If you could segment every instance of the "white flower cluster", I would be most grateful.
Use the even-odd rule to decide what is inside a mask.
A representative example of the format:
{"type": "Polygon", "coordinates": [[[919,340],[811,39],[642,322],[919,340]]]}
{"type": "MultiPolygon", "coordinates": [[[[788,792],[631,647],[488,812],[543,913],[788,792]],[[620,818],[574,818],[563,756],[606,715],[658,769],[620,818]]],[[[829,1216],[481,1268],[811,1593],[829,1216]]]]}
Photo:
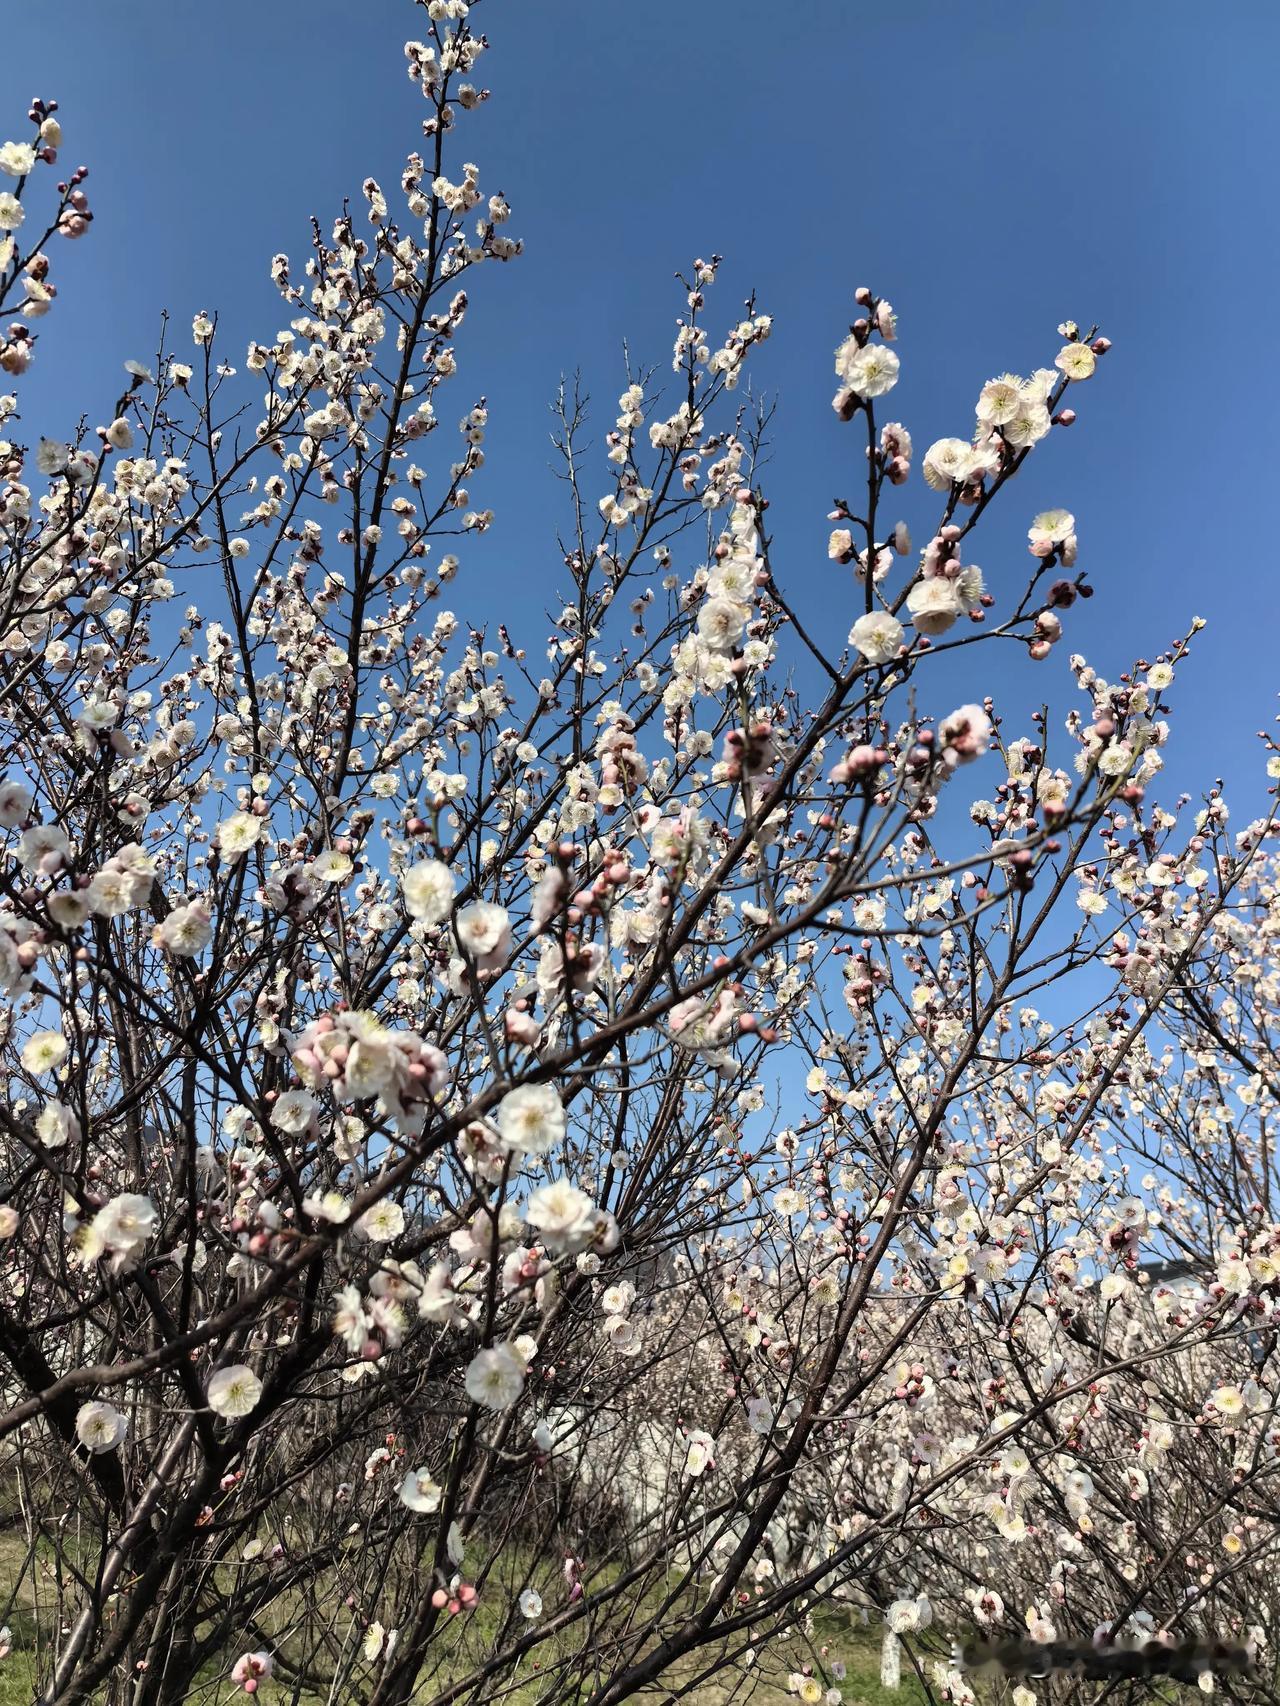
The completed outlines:
{"type": "Polygon", "coordinates": [[[689,997],[673,1006],[667,1019],[672,1037],[683,1048],[698,1053],[711,1064],[733,1071],[733,1062],[727,1047],[738,1036],[739,1002],[732,988],[724,987],[713,995],[689,997]]]}
{"type": "Polygon", "coordinates": [[[746,672],[766,666],[773,654],[773,643],[756,629],[756,600],[763,573],[760,536],[751,492],[745,486],[737,490],[728,525],[715,547],[713,566],[696,577],[692,590],[702,592],[695,631],[684,638],[672,651],[672,677],[662,695],[669,711],[691,703],[698,694],[718,695],[746,672]]]}
{"type": "Polygon", "coordinates": [[[963,614],[977,606],[985,589],[982,571],[975,565],[962,565],[960,557],[961,528],[949,523],[927,544],[922,557],[920,574],[908,592],[906,604],[917,633],[931,639],[944,635],[963,614]]]}
{"type": "MultiPolygon", "coordinates": [[[[157,872],[156,862],[138,843],[128,843],[109,859],[92,878],[87,887],[50,896],[49,912],[63,928],[75,928],[89,915],[111,919],[146,905],[150,897],[157,872]]],[[[70,858],[70,847],[68,842],[63,848],[64,858],[70,858]]]]}
{"type": "Polygon", "coordinates": [[[72,1246],[76,1261],[87,1267],[106,1257],[113,1272],[132,1268],[140,1260],[144,1247],[156,1230],[158,1216],[155,1204],[148,1197],[135,1193],[122,1193],[113,1197],[86,1223],[80,1223],[75,1215],[68,1216],[68,1229],[72,1235],[72,1246]]]}
{"type": "Polygon", "coordinates": [[[172,909],[162,921],[153,928],[152,943],[162,950],[180,957],[191,957],[197,955],[212,941],[214,932],[212,911],[205,900],[198,899],[172,909]]]}
{"type": "Polygon", "coordinates": [[[596,1206],[583,1191],[566,1180],[553,1180],[532,1192],[524,1212],[527,1223],[536,1230],[541,1244],[554,1254],[580,1255],[589,1251],[598,1255],[607,1254],[617,1247],[619,1233],[613,1214],[596,1206]]]}
{"type": "Polygon", "coordinates": [[[40,955],[40,942],[35,926],[30,920],[23,919],[8,911],[0,912],[0,991],[13,998],[28,991],[40,955]]]}
{"type": "MultiPolygon", "coordinates": [[[[530,1299],[542,1313],[551,1307],[559,1290],[554,1258],[574,1257],[588,1268],[617,1247],[619,1232],[612,1215],[594,1205],[588,1195],[565,1180],[554,1180],[532,1191],[521,1211],[509,1206],[496,1216],[483,1211],[450,1234],[450,1248],[460,1265],[437,1262],[425,1276],[414,1262],[385,1259],[369,1280],[366,1294],[355,1284],[347,1284],[334,1296],[333,1331],[356,1361],[345,1370],[345,1378],[355,1380],[404,1343],[414,1313],[419,1321],[447,1328],[479,1327],[484,1317],[490,1263],[499,1261],[502,1299],[530,1299]],[[537,1244],[524,1241],[533,1233],[537,1244]]],[[[537,1349],[536,1339],[524,1334],[509,1344],[490,1346],[477,1353],[467,1368],[466,1387],[473,1400],[490,1408],[504,1408],[516,1402],[537,1349]]],[[[619,1323],[608,1336],[624,1354],[635,1354],[640,1336],[624,1316],[635,1294],[619,1288],[611,1303],[610,1320],[619,1323]]],[[[397,1229],[403,1228],[403,1216],[396,1216],[397,1229]]]]}
{"type": "MultiPolygon", "coordinates": [[[[322,1015],[294,1039],[289,1053],[302,1081],[313,1089],[328,1088],[338,1100],[347,1102],[376,1098],[383,1113],[404,1133],[420,1131],[428,1110],[446,1091],[451,1076],[447,1059],[440,1049],[411,1032],[386,1027],[371,1012],[342,1010],[322,1015]]],[[[280,1106],[277,1102],[272,1122],[281,1126],[280,1106]]]]}
{"type": "Polygon", "coordinates": [[[861,287],[856,294],[858,304],[871,312],[857,320],[835,352],[835,371],[841,383],[831,405],[842,420],[850,420],[860,407],[885,394],[897,384],[901,364],[896,352],[886,346],[896,338],[897,317],[888,301],[875,302],[867,289],[861,287]],[[884,343],[871,342],[872,331],[878,332],[884,343]]]}
{"type": "MultiPolygon", "coordinates": [[[[1059,329],[1072,339],[1056,357],[1054,369],[1038,369],[1028,378],[1006,373],[988,381],[980,393],[976,408],[976,427],[972,441],[946,437],[933,443],[924,456],[923,469],[926,481],[937,490],[977,491],[985,480],[1006,468],[1012,456],[1031,448],[1046,438],[1055,419],[1052,411],[1062,386],[1089,378],[1095,370],[1097,355],[1109,347],[1105,339],[1091,344],[1080,339],[1077,327],[1069,324],[1059,329]]],[[[1065,425],[1075,418],[1069,410],[1055,418],[1065,425]]]]}

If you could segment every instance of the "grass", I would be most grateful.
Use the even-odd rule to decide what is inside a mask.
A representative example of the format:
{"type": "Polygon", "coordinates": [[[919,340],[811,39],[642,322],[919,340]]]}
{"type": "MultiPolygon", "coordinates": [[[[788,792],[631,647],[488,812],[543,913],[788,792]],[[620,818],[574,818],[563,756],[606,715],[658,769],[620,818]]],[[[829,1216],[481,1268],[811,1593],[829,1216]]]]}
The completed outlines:
{"type": "MultiPolygon", "coordinates": [[[[8,1614],[0,1617],[11,1628],[13,1649],[0,1663],[0,1706],[31,1706],[37,1685],[37,1649],[49,1643],[50,1626],[40,1627],[30,1575],[18,1579],[28,1561],[26,1546],[14,1532],[0,1530],[0,1606],[13,1602],[8,1614]]],[[[845,1706],[924,1706],[925,1695],[904,1656],[900,1688],[888,1690],[880,1682],[880,1638],[835,1608],[817,1619],[814,1644],[823,1644],[848,1667],[839,1685],[845,1706]]],[[[741,1669],[678,1696],[684,1706],[795,1706],[795,1697],[786,1690],[787,1672],[801,1667],[810,1654],[808,1642],[780,1640],[745,1677],[741,1669]]],[[[417,1701],[427,1706],[443,1688],[471,1673],[477,1661],[496,1641],[499,1625],[497,1601],[483,1597],[468,1618],[464,1649],[441,1654],[418,1690],[417,1701]]],[[[236,1652],[198,1678],[202,1706],[243,1706],[248,1697],[228,1677],[236,1652]]],[[[672,1706],[677,1694],[708,1662],[703,1654],[673,1667],[661,1682],[634,1697],[646,1706],[672,1706]]],[[[271,1680],[261,1686],[256,1698],[266,1706],[329,1706],[327,1695],[295,1695],[291,1684],[271,1680]]],[[[547,1676],[530,1671],[496,1698],[493,1706],[533,1706],[547,1686],[547,1676]]],[[[1147,1696],[1163,1706],[1203,1706],[1199,1691],[1164,1684],[1147,1696]]],[[[1008,1702],[1008,1688],[979,1684],[979,1706],[1008,1702]]],[[[567,1692],[554,1706],[574,1706],[567,1692]]]]}
{"type": "MultiPolygon", "coordinates": [[[[900,1690],[890,1692],[879,1684],[879,1644],[862,1636],[841,1648],[849,1671],[841,1686],[846,1706],[919,1706],[924,1699],[913,1677],[905,1676],[900,1690]]],[[[0,1663],[0,1706],[32,1706],[37,1680],[31,1653],[16,1649],[0,1663]]],[[[760,1681],[749,1693],[736,1696],[757,1706],[795,1706],[795,1696],[786,1692],[784,1667],[774,1665],[762,1671],[760,1681]]],[[[732,1690],[712,1682],[681,1698],[691,1706],[723,1706],[732,1690]]],[[[271,1681],[261,1687],[256,1699],[266,1706],[293,1706],[293,1688],[271,1681]]],[[[503,1706],[528,1706],[539,1696],[539,1684],[533,1683],[503,1695],[503,1706]]],[[[221,1706],[244,1705],[248,1696],[228,1681],[212,1698],[221,1706]]],[[[651,1689],[637,1698],[656,1706],[670,1699],[670,1686],[651,1689]]],[[[419,1696],[424,1705],[433,1697],[437,1683],[425,1682],[419,1696]]],[[[300,1706],[316,1706],[325,1697],[303,1694],[300,1706]]],[[[670,1679],[679,1687],[679,1670],[670,1679]]]]}
{"type": "MultiPolygon", "coordinates": [[[[39,1626],[30,1578],[19,1579],[27,1558],[26,1546],[17,1534],[0,1532],[0,1605],[14,1600],[6,1619],[12,1633],[13,1649],[0,1663],[0,1706],[32,1706],[37,1684],[36,1655],[43,1634],[46,1644],[51,1631],[39,1626]]],[[[847,1676],[840,1686],[847,1706],[920,1706],[924,1698],[907,1666],[899,1691],[884,1690],[879,1679],[879,1639],[837,1614],[825,1619],[820,1636],[847,1665],[847,1676]]],[[[786,1642],[766,1654],[752,1671],[750,1689],[741,1686],[741,1673],[706,1684],[680,1698],[690,1706],[723,1706],[730,1698],[756,1706],[794,1706],[795,1698],[785,1690],[787,1671],[801,1666],[808,1656],[807,1646],[798,1642],[789,1651],[786,1642]]],[[[471,1671],[477,1653],[487,1647],[498,1626],[483,1597],[474,1613],[466,1655],[442,1655],[435,1671],[423,1681],[417,1698],[426,1706],[443,1686],[471,1671]]],[[[248,1697],[227,1678],[234,1652],[216,1672],[202,1674],[201,1701],[243,1706],[248,1697]]],[[[707,1662],[694,1659],[674,1668],[663,1682],[635,1697],[650,1706],[661,1706],[707,1662]]],[[[531,1673],[527,1681],[501,1695],[501,1706],[532,1706],[546,1687],[546,1679],[531,1673]]],[[[261,1686],[256,1698],[266,1706],[293,1706],[295,1696],[290,1684],[270,1680],[261,1686]]],[[[321,1706],[326,1696],[303,1694],[297,1706],[321,1706]]],[[[571,1706],[567,1698],[556,1706],[571,1706]]]]}
{"type": "MultiPolygon", "coordinates": [[[[837,1644],[848,1670],[840,1687],[846,1706],[923,1706],[924,1696],[910,1670],[904,1673],[901,1687],[895,1691],[882,1687],[879,1676],[880,1642],[859,1631],[837,1644]]],[[[710,1682],[680,1697],[681,1706],[724,1706],[730,1699],[752,1706],[796,1706],[796,1697],[786,1690],[786,1674],[790,1666],[773,1655],[755,1670],[752,1687],[742,1687],[738,1675],[724,1684],[710,1682]]],[[[702,1666],[691,1663],[673,1668],[665,1682],[634,1696],[646,1706],[664,1706],[675,1698],[672,1691],[702,1666]]],[[[528,1684],[502,1693],[500,1706],[530,1706],[540,1698],[546,1683],[531,1678],[528,1684]]],[[[257,1699],[269,1706],[292,1706],[294,1692],[288,1686],[272,1682],[261,1687],[257,1699]]],[[[440,1674],[422,1684],[418,1698],[426,1706],[446,1678],[440,1674]]],[[[218,1706],[246,1700],[242,1692],[230,1685],[216,1696],[218,1706]]],[[[30,1695],[13,1694],[12,1700],[29,1706],[30,1695]]],[[[319,1697],[302,1696],[305,1706],[318,1706],[319,1697]]],[[[10,1706],[9,1697],[0,1691],[0,1706],[10,1706]]],[[[797,1648],[796,1667],[803,1661],[797,1648]]],[[[570,1706],[567,1697],[556,1706],[570,1706]]]]}

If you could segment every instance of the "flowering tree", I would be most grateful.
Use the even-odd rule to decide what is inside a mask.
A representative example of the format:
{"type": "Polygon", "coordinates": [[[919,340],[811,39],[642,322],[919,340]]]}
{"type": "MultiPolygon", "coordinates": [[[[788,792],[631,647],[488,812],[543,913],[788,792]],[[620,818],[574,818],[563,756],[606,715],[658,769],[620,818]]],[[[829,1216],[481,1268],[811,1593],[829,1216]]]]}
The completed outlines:
{"type": "MultiPolygon", "coordinates": [[[[314,241],[305,268],[271,262],[291,326],[231,366],[205,313],[73,441],[21,442],[17,395],[0,398],[0,660],[4,694],[0,941],[5,1071],[0,1219],[13,1589],[41,1702],[162,1706],[226,1689],[367,1702],[623,1701],[657,1682],[687,1692],[718,1668],[771,1666],[803,1701],[839,1698],[840,1659],[815,1610],[884,1623],[888,1675],[906,1653],[935,1691],[970,1697],[945,1648],[951,1631],[1184,1634],[1264,1622],[1255,1571],[1276,1543],[1272,1343],[1280,1251],[1272,1189],[1276,903],[1269,817],[1232,838],[1222,798],[1154,804],[1171,684],[1195,630],[1112,684],[1072,657],[1074,709],[1007,731],[988,690],[1010,645],[1049,660],[1089,592],[1067,510],[1031,519],[1029,569],[985,577],[971,559],[974,530],[1032,453],[1048,457],[1108,342],[1066,323],[1049,367],[982,385],[973,429],[915,455],[909,430],[882,415],[899,370],[893,309],[867,289],[836,356],[835,430],[856,435],[860,489],[831,514],[839,638],[829,645],[775,560],[758,465],[765,418],[734,393],[770,322],[754,305],[717,332],[714,257],[689,272],[668,382],[630,380],[601,459],[584,447],[585,405],[560,399],[568,539],[546,584],[561,606],[538,661],[466,591],[495,512],[480,506],[487,406],[453,403],[470,271],[519,256],[506,204],[452,148],[485,101],[474,3],[429,0],[405,56],[426,104],[426,153],[314,241]],[[970,703],[939,702],[934,659],[954,653],[973,683],[970,703]],[[1181,1259],[1189,1279],[1151,1278],[1155,1259],[1181,1259]]],[[[0,149],[1,368],[23,377],[56,292],[50,253],[90,229],[83,170],[50,190],[62,135],[52,102],[33,104],[28,138],[0,149]]]]}

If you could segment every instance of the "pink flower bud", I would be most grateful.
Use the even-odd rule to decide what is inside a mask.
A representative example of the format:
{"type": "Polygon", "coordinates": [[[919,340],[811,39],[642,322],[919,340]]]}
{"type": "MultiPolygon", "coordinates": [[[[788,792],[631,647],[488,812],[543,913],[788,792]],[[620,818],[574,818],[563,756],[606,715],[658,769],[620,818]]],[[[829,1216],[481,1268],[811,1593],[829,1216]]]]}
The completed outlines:
{"type": "Polygon", "coordinates": [[[873,774],[880,766],[882,758],[878,749],[866,744],[857,746],[850,751],[845,762],[851,774],[857,777],[863,777],[873,774]]]}

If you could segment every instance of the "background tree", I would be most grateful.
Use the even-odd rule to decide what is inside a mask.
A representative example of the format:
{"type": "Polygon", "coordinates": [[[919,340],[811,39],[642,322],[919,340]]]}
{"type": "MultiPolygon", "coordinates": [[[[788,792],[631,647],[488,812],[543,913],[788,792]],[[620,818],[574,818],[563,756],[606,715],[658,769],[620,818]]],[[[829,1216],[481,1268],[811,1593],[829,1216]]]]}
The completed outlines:
{"type": "MultiPolygon", "coordinates": [[[[884,407],[900,371],[893,308],[865,288],[836,354],[835,426],[855,436],[860,495],[833,506],[834,613],[797,610],[773,554],[760,463],[769,414],[738,383],[771,324],[754,301],[715,330],[716,256],[689,269],[668,379],[630,372],[602,454],[587,443],[585,400],[562,395],[557,446],[568,499],[543,650],[528,652],[466,578],[483,559],[485,401],[455,403],[470,271],[519,256],[505,201],[453,158],[454,134],[485,101],[473,4],[431,0],[405,57],[426,104],[426,152],[313,239],[305,269],[271,262],[291,325],[230,366],[208,314],[129,380],[102,427],[62,441],[2,445],[0,667],[4,684],[0,977],[6,993],[3,1213],[11,1510],[39,1700],[161,1706],[238,1686],[364,1702],[627,1699],[656,1683],[686,1693],[716,1669],[773,1665],[811,1702],[840,1680],[812,1613],[839,1601],[901,1638],[932,1689],[968,1696],[945,1641],[959,1627],[1189,1634],[1262,1622],[1247,1574],[1273,1547],[1270,1344],[1280,1232],[1270,1219],[1271,819],[1232,837],[1218,790],[1170,809],[1152,799],[1184,636],[1113,684],[1073,657],[1077,709],[1012,736],[995,707],[998,646],[1048,660],[1089,592],[1067,510],[1031,519],[1029,570],[983,577],[970,538],[1030,454],[1048,455],[1108,342],[1065,323],[1050,367],[982,385],[972,432],[915,450],[884,407]],[[1194,1299],[1142,1270],[1157,1254],[1204,1278],[1194,1299]],[[935,682],[948,655],[973,684],[958,710],[935,682]]],[[[34,104],[29,139],[0,150],[5,372],[24,374],[53,291],[48,248],[89,228],[80,174],[30,224],[62,141],[52,104],[34,104]]]]}

